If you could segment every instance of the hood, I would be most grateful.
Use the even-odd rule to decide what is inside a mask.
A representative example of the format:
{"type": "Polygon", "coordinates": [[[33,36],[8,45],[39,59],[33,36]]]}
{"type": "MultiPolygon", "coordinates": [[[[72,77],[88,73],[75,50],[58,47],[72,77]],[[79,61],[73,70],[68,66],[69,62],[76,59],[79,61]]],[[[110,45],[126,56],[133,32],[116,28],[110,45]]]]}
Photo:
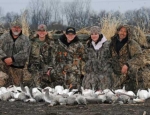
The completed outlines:
{"type": "Polygon", "coordinates": [[[93,40],[92,43],[92,44],[95,50],[98,50],[102,47],[103,43],[107,41],[106,37],[104,35],[103,38],[100,40],[102,41],[100,41],[97,43],[96,44],[93,40]]]}
{"type": "Polygon", "coordinates": [[[137,27],[130,25],[122,25],[118,26],[118,27],[114,36],[112,37],[111,38],[112,41],[115,41],[115,38],[118,37],[118,31],[123,27],[124,27],[128,30],[127,31],[128,42],[130,42],[130,40],[134,40],[138,43],[140,43],[138,44],[142,47],[147,47],[147,42],[146,37],[143,31],[138,27],[137,27]]]}

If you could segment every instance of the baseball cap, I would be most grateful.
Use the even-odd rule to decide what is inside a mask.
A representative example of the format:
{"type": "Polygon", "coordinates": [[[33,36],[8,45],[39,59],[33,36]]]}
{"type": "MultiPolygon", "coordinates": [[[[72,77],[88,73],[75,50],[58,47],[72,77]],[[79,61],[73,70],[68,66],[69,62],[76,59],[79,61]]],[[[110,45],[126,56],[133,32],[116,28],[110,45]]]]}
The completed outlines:
{"type": "Polygon", "coordinates": [[[40,24],[38,27],[39,32],[40,30],[43,31],[41,30],[46,31],[47,29],[47,28],[45,24],[40,24]]]}
{"type": "Polygon", "coordinates": [[[76,34],[76,32],[75,28],[71,27],[68,27],[66,30],[66,34],[73,33],[71,34],[76,34]]]}

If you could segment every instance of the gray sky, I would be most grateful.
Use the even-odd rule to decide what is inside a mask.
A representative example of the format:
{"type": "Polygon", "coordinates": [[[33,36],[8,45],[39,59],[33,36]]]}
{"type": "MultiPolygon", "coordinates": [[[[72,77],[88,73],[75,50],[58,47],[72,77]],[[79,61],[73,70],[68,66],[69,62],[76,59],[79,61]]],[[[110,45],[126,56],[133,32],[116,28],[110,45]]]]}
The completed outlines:
{"type": "MultiPolygon", "coordinates": [[[[104,10],[108,11],[112,10],[116,11],[114,10],[120,10],[118,11],[124,12],[128,10],[138,9],[142,7],[150,7],[150,0],[92,0],[91,3],[91,8],[95,11],[99,12],[100,10],[104,10]]],[[[0,0],[0,8],[1,6],[4,12],[4,14],[7,12],[11,12],[11,11],[15,12],[19,12],[27,7],[28,4],[30,0],[0,0]]],[[[69,0],[62,0],[62,2],[71,1],[69,0]]]]}
{"type": "Polygon", "coordinates": [[[92,8],[96,9],[98,11],[104,9],[109,11],[112,10],[120,10],[118,11],[124,12],[128,10],[140,9],[142,7],[150,7],[150,0],[92,0],[92,8]]]}

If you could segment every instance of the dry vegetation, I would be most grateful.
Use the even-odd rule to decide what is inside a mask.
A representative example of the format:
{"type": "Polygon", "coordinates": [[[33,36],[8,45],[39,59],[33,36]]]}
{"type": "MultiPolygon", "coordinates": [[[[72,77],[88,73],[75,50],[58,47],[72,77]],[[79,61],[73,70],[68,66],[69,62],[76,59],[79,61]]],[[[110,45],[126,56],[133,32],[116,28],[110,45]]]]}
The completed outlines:
{"type": "MultiPolygon", "coordinates": [[[[115,34],[116,30],[117,27],[122,23],[121,19],[116,19],[115,17],[111,17],[111,15],[108,16],[103,18],[101,22],[100,21],[101,25],[101,32],[105,35],[107,39],[109,39],[115,34]]],[[[76,33],[79,34],[90,34],[89,30],[91,29],[88,27],[87,28],[83,28],[76,33]]]]}
{"type": "MultiPolygon", "coordinates": [[[[117,26],[118,27],[121,23],[122,25],[122,21],[121,18],[111,17],[113,16],[109,15],[105,17],[101,20],[100,25],[101,23],[101,32],[105,35],[108,40],[110,40],[111,37],[115,34],[117,26]]],[[[130,25],[133,35],[134,35],[134,39],[142,46],[147,46],[147,42],[145,34],[143,29],[142,29],[138,26],[139,27],[131,26],[130,25]]],[[[29,30],[30,27],[29,26],[27,19],[27,11],[24,11],[22,14],[21,18],[22,22],[22,25],[23,29],[22,27],[23,34],[24,34],[28,36],[30,35],[29,30]]],[[[77,30],[77,34],[88,34],[89,36],[90,32],[90,27],[85,27],[87,28],[83,28],[78,31],[77,30]]],[[[52,37],[52,35],[56,32],[54,31],[49,31],[48,34],[50,37],[51,39],[52,37]]]]}
{"type": "Polygon", "coordinates": [[[78,31],[77,30],[77,34],[86,34],[90,35],[89,27],[85,27],[87,28],[83,28],[78,31]]]}
{"type": "Polygon", "coordinates": [[[29,25],[27,19],[27,11],[24,11],[21,16],[22,26],[22,30],[23,34],[26,34],[24,35],[29,36],[30,35],[29,30],[29,25]]]}
{"type": "Polygon", "coordinates": [[[143,30],[138,26],[139,27],[130,26],[132,27],[132,31],[134,36],[134,38],[141,46],[148,47],[147,40],[145,35],[144,30],[143,30]]]}
{"type": "Polygon", "coordinates": [[[116,30],[117,27],[121,24],[121,20],[119,19],[114,18],[116,17],[111,18],[113,17],[109,16],[105,18],[103,18],[103,20],[101,22],[102,25],[101,32],[105,35],[107,39],[109,39],[115,34],[116,30]]]}

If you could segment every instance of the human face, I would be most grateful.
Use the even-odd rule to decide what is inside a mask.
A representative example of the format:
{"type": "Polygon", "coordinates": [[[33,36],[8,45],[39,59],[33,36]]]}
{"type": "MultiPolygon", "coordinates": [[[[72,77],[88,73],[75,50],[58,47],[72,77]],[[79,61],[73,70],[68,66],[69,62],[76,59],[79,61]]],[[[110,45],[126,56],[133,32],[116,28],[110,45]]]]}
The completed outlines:
{"type": "Polygon", "coordinates": [[[69,34],[66,34],[67,40],[68,43],[72,41],[75,37],[76,35],[71,33],[67,33],[69,34]]]}
{"type": "Polygon", "coordinates": [[[37,33],[39,36],[39,38],[45,38],[46,34],[47,36],[47,31],[43,30],[38,30],[37,33]]]}
{"type": "Polygon", "coordinates": [[[17,36],[21,33],[22,29],[20,26],[15,26],[11,27],[12,34],[15,36],[17,36]]]}
{"type": "Polygon", "coordinates": [[[91,36],[92,41],[97,42],[99,38],[99,34],[97,33],[92,33],[91,36]]]}
{"type": "Polygon", "coordinates": [[[119,31],[118,33],[120,41],[121,39],[122,41],[125,37],[126,39],[127,33],[127,29],[124,27],[122,27],[119,31]]]}

